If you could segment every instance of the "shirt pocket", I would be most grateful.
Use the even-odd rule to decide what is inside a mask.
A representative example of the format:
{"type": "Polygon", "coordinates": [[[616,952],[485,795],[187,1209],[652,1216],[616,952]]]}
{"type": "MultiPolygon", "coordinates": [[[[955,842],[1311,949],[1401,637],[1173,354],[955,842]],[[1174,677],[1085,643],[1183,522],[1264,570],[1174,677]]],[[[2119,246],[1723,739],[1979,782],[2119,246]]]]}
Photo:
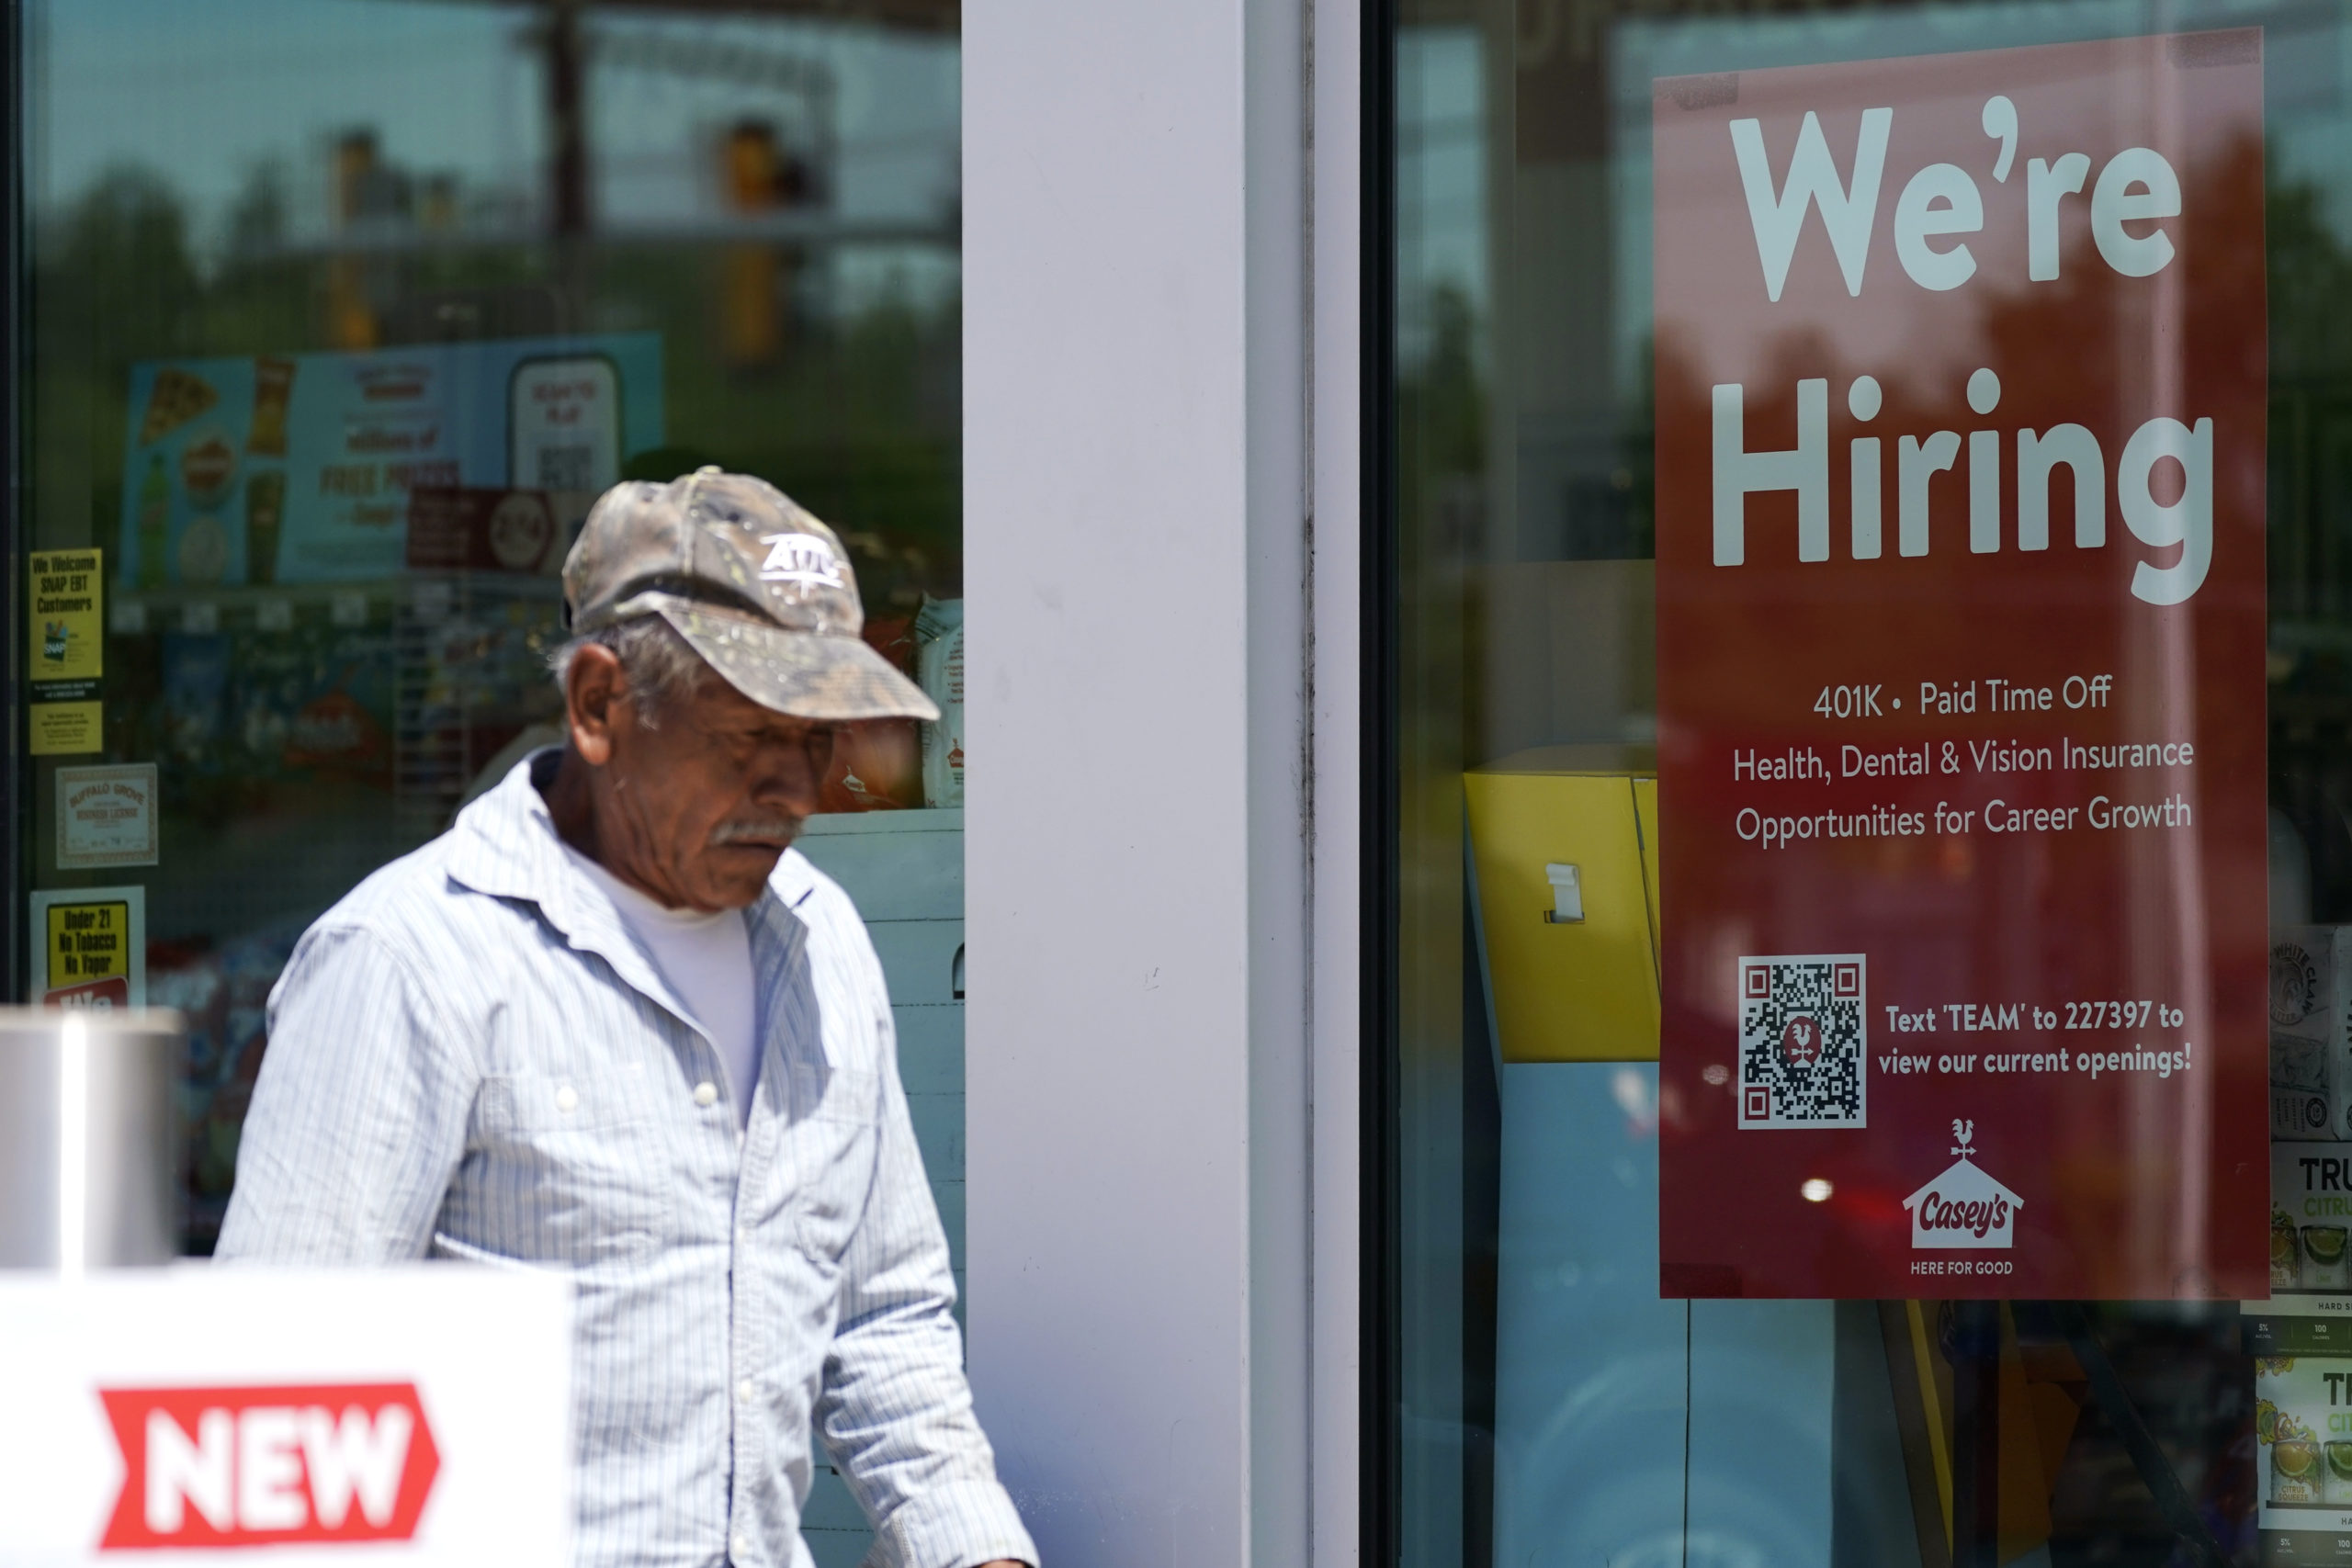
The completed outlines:
{"type": "Polygon", "coordinates": [[[797,1113],[786,1131],[797,1244],[806,1254],[820,1262],[837,1262],[847,1249],[865,1213],[875,1179],[879,1138],[878,1076],[868,1070],[839,1068],[823,1069],[793,1064],[792,1100],[797,1113]]]}
{"type": "Polygon", "coordinates": [[[435,1231],[431,1238],[430,1258],[435,1261],[450,1261],[481,1266],[510,1273],[546,1277],[550,1271],[544,1266],[520,1261],[458,1240],[441,1231],[435,1231]]]}
{"type": "Polygon", "coordinates": [[[653,1101],[658,1087],[647,1070],[628,1068],[573,1073],[526,1071],[486,1077],[478,1104],[476,1145],[471,1180],[460,1179],[469,1211],[443,1227],[455,1238],[510,1259],[582,1266],[639,1256],[655,1248],[669,1229],[671,1162],[653,1101]]]}

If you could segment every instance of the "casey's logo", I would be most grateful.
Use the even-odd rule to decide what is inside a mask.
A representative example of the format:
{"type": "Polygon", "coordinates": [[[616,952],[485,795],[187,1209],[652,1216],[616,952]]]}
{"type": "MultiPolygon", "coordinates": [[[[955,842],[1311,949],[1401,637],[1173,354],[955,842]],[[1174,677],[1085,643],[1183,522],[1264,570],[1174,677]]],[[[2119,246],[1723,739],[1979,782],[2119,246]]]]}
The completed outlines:
{"type": "Polygon", "coordinates": [[[124,1483],[99,1544],[101,1551],[172,1547],[239,1547],[289,1543],[412,1540],[439,1469],[439,1456],[413,1382],[362,1385],[286,1385],[231,1388],[104,1389],[98,1391],[124,1462],[124,1483]]]}
{"type": "Polygon", "coordinates": [[[2010,1248],[2015,1239],[2015,1219],[2024,1201],[1973,1163],[1973,1121],[1954,1120],[1952,1126],[1957,1142],[1951,1152],[1960,1156],[1952,1166],[1903,1201],[1912,1213],[1912,1244],[1915,1248],[2010,1248]]]}

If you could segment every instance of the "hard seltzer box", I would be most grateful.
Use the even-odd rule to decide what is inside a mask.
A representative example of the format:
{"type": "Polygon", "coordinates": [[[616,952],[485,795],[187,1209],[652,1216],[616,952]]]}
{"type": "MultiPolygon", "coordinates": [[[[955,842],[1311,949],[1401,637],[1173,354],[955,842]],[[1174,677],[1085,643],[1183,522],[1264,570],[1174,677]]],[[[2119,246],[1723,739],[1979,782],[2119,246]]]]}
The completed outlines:
{"type": "Polygon", "coordinates": [[[2270,964],[2270,1044],[2271,1129],[2274,1139],[2352,1141],[2352,926],[2308,926],[2274,929],[2270,964]]]}

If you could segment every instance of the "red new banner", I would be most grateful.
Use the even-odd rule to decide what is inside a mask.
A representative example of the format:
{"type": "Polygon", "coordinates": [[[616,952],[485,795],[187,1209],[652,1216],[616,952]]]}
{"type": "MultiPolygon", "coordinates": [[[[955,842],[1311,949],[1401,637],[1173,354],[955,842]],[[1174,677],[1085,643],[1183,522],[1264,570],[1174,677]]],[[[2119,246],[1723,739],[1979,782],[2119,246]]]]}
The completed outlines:
{"type": "Polygon", "coordinates": [[[413,1382],[367,1385],[273,1385],[248,1387],[109,1389],[99,1392],[123,1462],[125,1479],[100,1543],[101,1551],[198,1547],[256,1547],[288,1543],[406,1540],[413,1539],[439,1468],[439,1455],[413,1382]]]}
{"type": "Polygon", "coordinates": [[[1668,1296],[2147,1298],[2263,1295],[2267,1288],[2265,543],[2266,371],[2261,36],[2248,29],[1659,80],[1654,107],[1660,862],[1662,874],[1661,1292],[1668,1296]]]}

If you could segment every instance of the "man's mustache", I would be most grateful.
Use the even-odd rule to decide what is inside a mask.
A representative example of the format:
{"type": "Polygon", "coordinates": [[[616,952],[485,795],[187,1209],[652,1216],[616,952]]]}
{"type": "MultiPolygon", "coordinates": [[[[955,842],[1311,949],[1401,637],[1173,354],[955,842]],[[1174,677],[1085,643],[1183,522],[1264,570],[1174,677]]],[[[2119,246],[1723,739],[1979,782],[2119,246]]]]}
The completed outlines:
{"type": "Polygon", "coordinates": [[[800,825],[799,820],[785,818],[740,819],[720,823],[711,833],[709,842],[714,848],[740,842],[752,842],[788,847],[796,837],[800,825]]]}

